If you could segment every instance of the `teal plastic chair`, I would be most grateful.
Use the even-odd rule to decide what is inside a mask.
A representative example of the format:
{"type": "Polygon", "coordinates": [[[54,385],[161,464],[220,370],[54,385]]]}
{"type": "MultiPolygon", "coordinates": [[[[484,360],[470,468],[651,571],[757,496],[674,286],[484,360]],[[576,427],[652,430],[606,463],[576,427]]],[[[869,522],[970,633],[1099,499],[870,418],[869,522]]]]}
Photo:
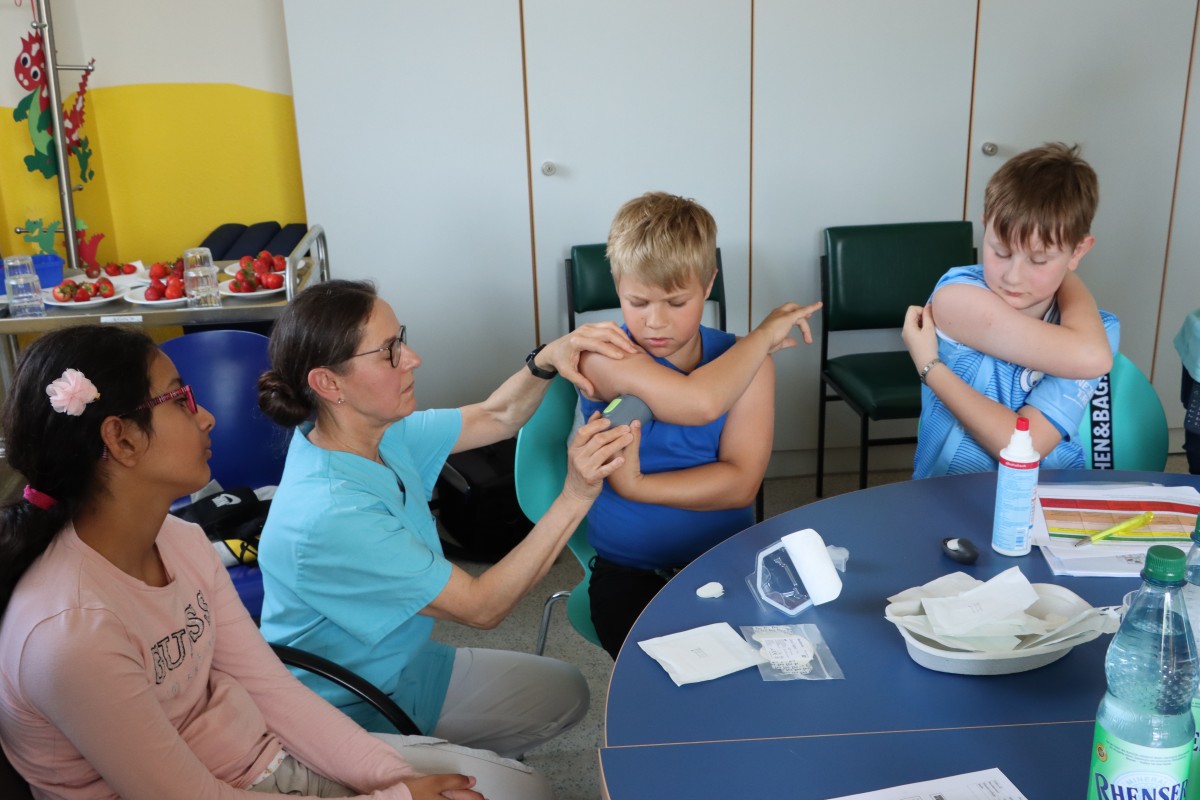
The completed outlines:
{"type": "MultiPolygon", "coordinates": [[[[567,445],[575,417],[577,396],[573,385],[562,377],[555,377],[536,413],[518,432],[514,468],[515,491],[522,511],[534,524],[541,518],[561,492],[567,472],[567,445]]],[[[583,570],[583,579],[572,590],[555,592],[546,600],[538,635],[536,651],[540,656],[543,652],[554,605],[565,599],[567,618],[581,636],[599,647],[600,642],[591,619],[588,587],[591,577],[590,561],[596,553],[587,540],[587,520],[576,528],[566,545],[579,561],[583,570]]]]}
{"type": "Polygon", "coordinates": [[[1135,364],[1122,354],[1117,353],[1110,373],[1097,389],[1090,408],[1081,421],[1078,434],[1084,449],[1085,463],[1088,468],[1152,471],[1162,471],[1166,465],[1168,453],[1168,425],[1158,394],[1151,383],[1135,364]]]}

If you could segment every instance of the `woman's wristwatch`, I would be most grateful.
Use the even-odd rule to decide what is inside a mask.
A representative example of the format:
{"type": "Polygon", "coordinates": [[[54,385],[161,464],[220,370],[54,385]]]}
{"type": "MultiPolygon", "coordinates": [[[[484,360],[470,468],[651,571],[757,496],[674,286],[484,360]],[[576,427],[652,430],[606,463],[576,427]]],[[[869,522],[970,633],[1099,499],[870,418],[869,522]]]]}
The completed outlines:
{"type": "Polygon", "coordinates": [[[528,354],[525,360],[526,365],[531,373],[536,377],[541,379],[548,380],[552,379],[558,375],[557,370],[551,369],[549,370],[538,367],[535,362],[536,356],[547,346],[543,344],[537,347],[528,354]]]}

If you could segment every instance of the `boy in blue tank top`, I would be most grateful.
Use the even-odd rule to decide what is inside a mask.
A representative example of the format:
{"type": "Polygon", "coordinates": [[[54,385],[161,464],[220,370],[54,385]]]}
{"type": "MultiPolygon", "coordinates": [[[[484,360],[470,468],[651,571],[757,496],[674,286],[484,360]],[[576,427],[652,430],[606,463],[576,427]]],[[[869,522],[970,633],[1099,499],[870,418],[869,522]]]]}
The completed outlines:
{"type": "Polygon", "coordinates": [[[798,325],[807,344],[812,342],[807,320],[820,306],[787,304],[773,311],[760,326],[743,338],[701,325],[704,305],[716,277],[716,225],[710,213],[692,200],[656,192],[629,201],[618,211],[610,231],[607,250],[628,335],[645,352],[619,361],[584,354],[579,370],[595,385],[595,397],[580,397],[584,420],[622,394],[632,394],[645,401],[655,416],[645,427],[634,423],[634,442],[625,449],[625,465],[610,476],[588,515],[589,540],[597,552],[589,590],[593,623],[604,647],[614,659],[639,613],[675,571],[715,544],[755,523],[751,505],[762,481],[771,452],[774,415],[774,367],[769,354],[797,343],[787,335],[798,325]]]}
{"type": "Polygon", "coordinates": [[[999,453],[1008,443],[1018,416],[1029,418],[1034,445],[1047,468],[1083,468],[1085,456],[1075,435],[1100,377],[1110,370],[1120,337],[1117,317],[1099,309],[1075,270],[1095,242],[1089,228],[1099,199],[1096,173],[1078,154],[1078,147],[1050,143],[1014,156],[993,175],[985,189],[981,265],[953,268],[940,279],[926,307],[909,307],[902,334],[923,383],[922,408],[913,477],[995,470],[999,453]]]}

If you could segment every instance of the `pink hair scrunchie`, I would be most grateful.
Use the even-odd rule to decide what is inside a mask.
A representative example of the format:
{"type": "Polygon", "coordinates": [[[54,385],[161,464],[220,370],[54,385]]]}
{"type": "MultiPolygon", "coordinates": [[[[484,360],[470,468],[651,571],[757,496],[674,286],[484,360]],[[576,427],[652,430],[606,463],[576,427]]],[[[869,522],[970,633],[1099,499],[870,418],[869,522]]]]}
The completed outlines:
{"type": "Polygon", "coordinates": [[[57,501],[52,497],[38,490],[27,484],[24,488],[23,493],[24,499],[42,510],[48,510],[57,504],[57,501]]]}

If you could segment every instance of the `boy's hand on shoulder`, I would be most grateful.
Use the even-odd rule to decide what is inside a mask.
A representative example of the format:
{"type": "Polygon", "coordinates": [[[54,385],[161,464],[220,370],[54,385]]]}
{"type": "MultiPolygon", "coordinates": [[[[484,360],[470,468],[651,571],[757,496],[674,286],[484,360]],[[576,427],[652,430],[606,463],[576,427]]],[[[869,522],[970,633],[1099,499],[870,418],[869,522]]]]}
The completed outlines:
{"type": "Polygon", "coordinates": [[[610,359],[618,360],[641,351],[615,322],[608,321],[599,323],[590,323],[580,326],[573,331],[547,345],[539,355],[540,367],[549,365],[590,397],[595,390],[591,382],[579,372],[580,357],[585,352],[596,353],[610,359]]]}
{"type": "Polygon", "coordinates": [[[605,479],[624,464],[622,452],[634,439],[627,425],[610,428],[610,421],[600,416],[600,412],[594,412],[587,423],[581,427],[568,448],[568,470],[562,491],[563,495],[591,504],[599,493],[605,479]]]}
{"type": "Polygon", "coordinates": [[[902,337],[916,368],[919,372],[939,354],[932,305],[923,306],[910,306],[907,311],[902,329],[902,337]]]}
{"type": "Polygon", "coordinates": [[[617,494],[626,499],[633,500],[636,488],[643,476],[640,470],[640,443],[642,432],[642,425],[639,420],[635,420],[629,425],[632,441],[625,448],[623,452],[624,464],[613,472],[608,478],[609,483],[617,494]]]}
{"type": "Polygon", "coordinates": [[[809,318],[821,308],[822,303],[818,302],[804,307],[794,303],[787,303],[773,310],[755,330],[766,334],[769,339],[769,354],[779,350],[797,346],[797,341],[789,335],[794,327],[799,327],[805,344],[811,344],[813,340],[811,330],[808,322],[809,318]]]}

